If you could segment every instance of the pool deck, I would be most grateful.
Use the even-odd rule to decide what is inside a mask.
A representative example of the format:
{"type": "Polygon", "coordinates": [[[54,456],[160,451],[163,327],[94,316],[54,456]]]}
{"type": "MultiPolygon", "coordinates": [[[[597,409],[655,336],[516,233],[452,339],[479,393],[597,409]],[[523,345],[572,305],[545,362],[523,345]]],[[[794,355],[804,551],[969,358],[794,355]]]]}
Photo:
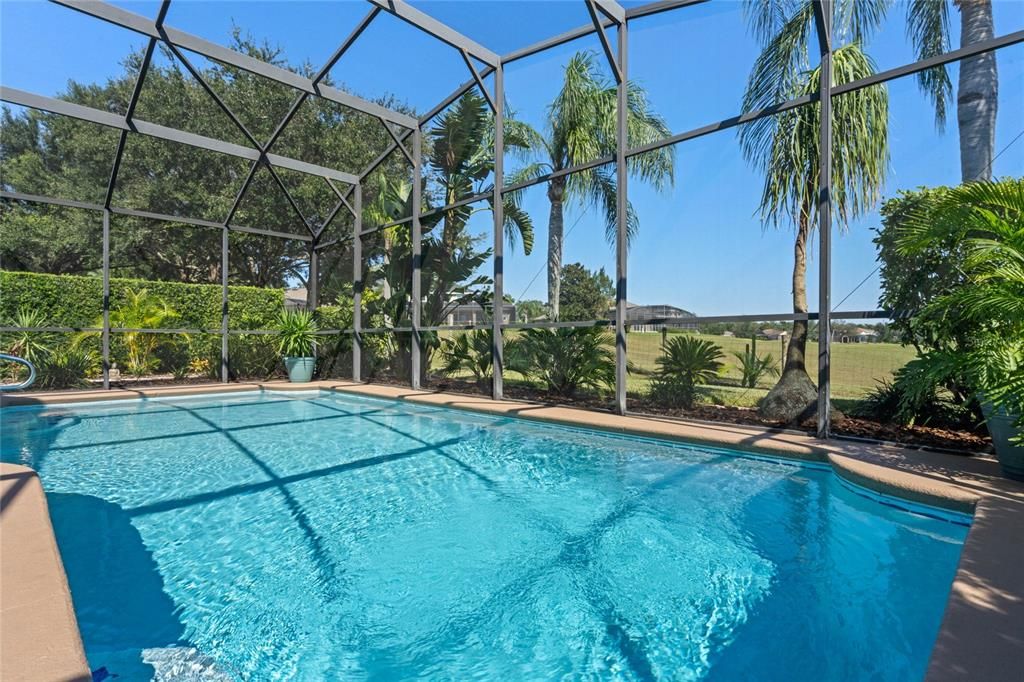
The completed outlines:
{"type": "MultiPolygon", "coordinates": [[[[407,388],[323,380],[302,385],[279,382],[219,384],[123,390],[42,393],[0,396],[0,405],[45,404],[264,390],[331,390],[568,425],[724,447],[831,464],[836,473],[851,482],[878,492],[974,515],[926,677],[929,682],[955,680],[1018,681],[1024,671],[1024,485],[1000,477],[996,460],[987,456],[963,456],[841,440],[822,441],[808,435],[747,426],[685,421],[672,418],[636,415],[620,416],[605,412],[407,388]]],[[[2,597],[0,604],[0,680],[89,680],[88,672],[66,582],[38,479],[31,470],[13,465],[0,465],[2,488],[0,578],[2,597]]]]}

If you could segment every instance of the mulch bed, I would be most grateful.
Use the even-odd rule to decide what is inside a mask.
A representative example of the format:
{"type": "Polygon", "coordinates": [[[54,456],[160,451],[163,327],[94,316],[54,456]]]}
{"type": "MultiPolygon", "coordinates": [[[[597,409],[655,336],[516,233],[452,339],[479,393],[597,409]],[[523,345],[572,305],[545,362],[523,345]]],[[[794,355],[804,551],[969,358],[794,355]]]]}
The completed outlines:
{"type": "MultiPolygon", "coordinates": [[[[935,426],[906,426],[853,417],[837,412],[833,415],[832,432],[838,435],[967,453],[991,452],[991,440],[986,432],[979,433],[935,426]]],[[[816,426],[812,419],[798,426],[762,419],[754,408],[710,405],[697,405],[689,409],[666,407],[641,396],[629,395],[628,407],[631,413],[673,417],[695,420],[775,428],[785,428],[813,433],[816,426]]],[[[551,405],[572,406],[609,412],[613,406],[609,399],[591,394],[580,394],[572,398],[551,395],[543,391],[516,384],[505,384],[504,393],[507,398],[537,402],[551,405]]],[[[490,394],[472,383],[453,379],[431,380],[426,389],[481,395],[490,394]]]]}

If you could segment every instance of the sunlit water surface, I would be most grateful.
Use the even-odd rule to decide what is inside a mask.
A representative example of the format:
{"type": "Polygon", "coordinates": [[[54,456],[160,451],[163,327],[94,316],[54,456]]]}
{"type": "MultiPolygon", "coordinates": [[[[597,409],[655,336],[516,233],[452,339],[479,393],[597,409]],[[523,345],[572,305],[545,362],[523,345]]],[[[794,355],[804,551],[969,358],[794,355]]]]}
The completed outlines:
{"type": "Polygon", "coordinates": [[[90,666],[113,679],[443,679],[913,680],[924,674],[967,528],[962,524],[889,506],[850,489],[827,469],[454,411],[332,394],[239,395],[3,410],[2,457],[41,471],[90,666]]]}

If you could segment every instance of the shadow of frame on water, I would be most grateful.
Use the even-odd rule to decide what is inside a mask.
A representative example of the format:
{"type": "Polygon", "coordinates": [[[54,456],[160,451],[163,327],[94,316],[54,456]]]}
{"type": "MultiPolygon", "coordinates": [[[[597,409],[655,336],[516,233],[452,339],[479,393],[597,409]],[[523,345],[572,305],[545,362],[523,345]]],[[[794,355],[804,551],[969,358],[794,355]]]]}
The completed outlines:
{"type": "Polygon", "coordinates": [[[232,679],[183,639],[184,629],[176,614],[175,604],[164,590],[164,583],[156,562],[126,512],[117,505],[89,495],[50,493],[48,497],[49,510],[71,591],[79,627],[94,680],[185,680],[192,679],[225,680],[232,679]]]}

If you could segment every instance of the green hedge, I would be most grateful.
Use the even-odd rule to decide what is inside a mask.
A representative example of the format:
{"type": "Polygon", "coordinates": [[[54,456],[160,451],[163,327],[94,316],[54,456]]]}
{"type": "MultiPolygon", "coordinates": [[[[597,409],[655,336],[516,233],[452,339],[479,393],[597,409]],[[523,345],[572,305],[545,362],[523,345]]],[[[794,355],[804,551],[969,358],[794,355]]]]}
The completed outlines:
{"type": "MultiPolygon", "coordinates": [[[[87,327],[93,325],[102,316],[102,280],[98,277],[0,271],[0,319],[10,323],[19,309],[24,307],[39,311],[45,316],[47,326],[87,327]]],[[[117,308],[124,299],[126,291],[145,289],[163,300],[180,315],[174,326],[183,328],[220,329],[222,287],[218,285],[143,280],[139,279],[110,278],[111,308],[117,308]]],[[[283,308],[284,290],[241,286],[229,286],[229,319],[231,329],[270,329],[283,308]]]]}

